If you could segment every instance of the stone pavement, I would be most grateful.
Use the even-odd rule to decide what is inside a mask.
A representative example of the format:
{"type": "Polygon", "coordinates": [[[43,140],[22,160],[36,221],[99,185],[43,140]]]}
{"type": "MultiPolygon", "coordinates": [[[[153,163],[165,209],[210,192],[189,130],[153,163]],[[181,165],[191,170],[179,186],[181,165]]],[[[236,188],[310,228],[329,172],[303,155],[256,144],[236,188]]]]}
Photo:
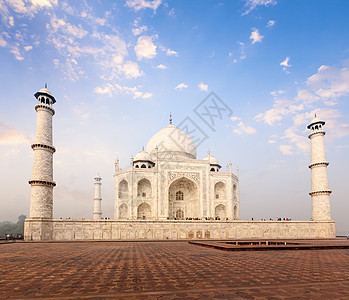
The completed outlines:
{"type": "Polygon", "coordinates": [[[0,299],[54,298],[59,299],[322,299],[349,299],[349,249],[312,250],[302,251],[289,250],[279,251],[249,251],[229,252],[191,245],[184,241],[172,242],[147,242],[61,242],[33,243],[19,242],[0,245],[0,299]]]}

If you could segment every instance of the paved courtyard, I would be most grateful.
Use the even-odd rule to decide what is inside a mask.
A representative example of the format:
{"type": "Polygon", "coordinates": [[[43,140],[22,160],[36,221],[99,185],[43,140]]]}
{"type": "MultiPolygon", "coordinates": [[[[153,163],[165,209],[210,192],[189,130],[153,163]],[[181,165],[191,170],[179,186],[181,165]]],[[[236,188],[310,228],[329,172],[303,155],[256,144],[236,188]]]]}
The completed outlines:
{"type": "Polygon", "coordinates": [[[239,251],[229,252],[192,245],[187,242],[164,242],[81,242],[59,243],[12,243],[0,245],[0,299],[47,298],[70,299],[75,298],[86,299],[250,299],[349,299],[349,249],[261,251],[239,251]]]}

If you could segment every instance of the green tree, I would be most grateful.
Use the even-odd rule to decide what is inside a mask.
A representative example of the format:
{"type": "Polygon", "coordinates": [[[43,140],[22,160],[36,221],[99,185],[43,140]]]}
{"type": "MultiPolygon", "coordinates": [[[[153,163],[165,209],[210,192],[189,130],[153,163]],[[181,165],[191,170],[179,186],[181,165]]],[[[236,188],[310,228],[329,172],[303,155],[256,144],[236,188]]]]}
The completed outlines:
{"type": "Polygon", "coordinates": [[[11,234],[14,236],[16,236],[18,234],[24,234],[24,221],[26,218],[26,216],[24,215],[20,215],[18,218],[18,219],[17,223],[6,221],[0,223],[0,237],[4,237],[7,234],[11,234]]]}

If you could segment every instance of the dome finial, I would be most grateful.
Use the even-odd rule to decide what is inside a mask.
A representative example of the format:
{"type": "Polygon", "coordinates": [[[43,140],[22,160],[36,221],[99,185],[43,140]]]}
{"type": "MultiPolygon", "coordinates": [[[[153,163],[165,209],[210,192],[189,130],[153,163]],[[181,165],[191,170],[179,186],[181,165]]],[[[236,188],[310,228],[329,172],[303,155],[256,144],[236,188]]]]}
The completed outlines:
{"type": "Polygon", "coordinates": [[[172,124],[172,115],[170,111],[170,119],[169,120],[171,126],[172,124]]]}
{"type": "Polygon", "coordinates": [[[142,146],[142,151],[144,151],[144,146],[142,146]]]}
{"type": "Polygon", "coordinates": [[[45,88],[47,88],[47,83],[45,83],[45,88]]]}

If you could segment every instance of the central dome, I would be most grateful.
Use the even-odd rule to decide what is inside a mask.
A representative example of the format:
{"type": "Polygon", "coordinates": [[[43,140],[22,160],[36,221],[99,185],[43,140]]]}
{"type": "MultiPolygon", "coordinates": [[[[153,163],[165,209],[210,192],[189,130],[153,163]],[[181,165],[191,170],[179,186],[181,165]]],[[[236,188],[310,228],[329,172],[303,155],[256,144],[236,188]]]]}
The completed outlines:
{"type": "Polygon", "coordinates": [[[185,159],[189,158],[192,159],[196,159],[197,152],[195,144],[190,136],[181,130],[171,124],[166,127],[162,129],[153,136],[149,141],[146,147],[146,151],[153,157],[155,158],[156,154],[156,148],[158,148],[158,158],[180,158],[185,159]]]}

